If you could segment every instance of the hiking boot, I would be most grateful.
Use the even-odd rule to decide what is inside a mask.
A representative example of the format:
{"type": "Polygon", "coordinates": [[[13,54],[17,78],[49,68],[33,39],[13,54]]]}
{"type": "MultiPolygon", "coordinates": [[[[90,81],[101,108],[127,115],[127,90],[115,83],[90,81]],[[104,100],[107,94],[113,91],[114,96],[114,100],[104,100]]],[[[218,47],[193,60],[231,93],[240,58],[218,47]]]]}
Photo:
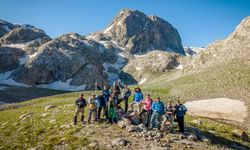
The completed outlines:
{"type": "Polygon", "coordinates": [[[84,120],[84,116],[81,116],[81,121],[83,124],[84,120]]]}
{"type": "Polygon", "coordinates": [[[73,121],[73,125],[76,125],[77,123],[77,117],[74,117],[73,121]]]}

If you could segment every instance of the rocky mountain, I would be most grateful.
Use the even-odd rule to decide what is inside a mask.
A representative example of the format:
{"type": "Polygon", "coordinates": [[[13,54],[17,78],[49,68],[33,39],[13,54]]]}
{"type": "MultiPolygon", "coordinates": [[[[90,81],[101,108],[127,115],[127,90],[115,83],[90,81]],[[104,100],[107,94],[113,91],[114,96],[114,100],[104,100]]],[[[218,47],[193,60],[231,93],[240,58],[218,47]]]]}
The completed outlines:
{"type": "Polygon", "coordinates": [[[207,46],[207,48],[203,51],[199,53],[193,58],[184,58],[184,61],[182,62],[187,70],[190,70],[191,72],[196,71],[200,71],[200,69],[206,68],[222,64],[229,64],[229,62],[237,62],[241,61],[242,63],[247,64],[250,66],[250,59],[249,61],[250,54],[250,50],[249,52],[250,46],[249,42],[250,40],[250,17],[245,17],[241,22],[236,28],[235,31],[230,34],[226,39],[222,40],[216,41],[207,46]]]}
{"type": "Polygon", "coordinates": [[[101,32],[95,33],[90,36],[98,40],[111,41],[117,44],[118,46],[123,48],[127,52],[131,54],[144,54],[149,51],[156,50],[160,50],[178,53],[182,55],[185,55],[184,49],[183,49],[180,36],[175,28],[169,23],[161,18],[154,16],[147,16],[143,13],[137,10],[123,9],[114,19],[108,27],[101,32]]]}
{"type": "Polygon", "coordinates": [[[169,71],[170,70],[175,69],[179,64],[178,57],[180,56],[175,53],[171,53],[157,50],[155,50],[144,55],[136,56],[128,62],[128,64],[123,68],[124,72],[126,72],[132,75],[139,83],[139,84],[143,84],[152,79],[153,79],[161,74],[163,74],[169,71]]]}
{"type": "MultiPolygon", "coordinates": [[[[138,83],[131,74],[123,69],[127,62],[131,60],[132,65],[134,60],[134,55],[143,54],[156,49],[162,51],[178,53],[180,55],[186,55],[181,44],[181,39],[176,29],[170,24],[161,18],[154,16],[149,17],[139,11],[124,9],[117,15],[111,23],[104,31],[91,34],[86,36],[82,36],[76,33],[71,33],[52,39],[42,30],[30,25],[15,25],[1,20],[0,27],[7,30],[1,30],[2,35],[0,38],[1,49],[3,49],[0,55],[6,57],[2,62],[0,69],[3,80],[0,83],[13,85],[23,83],[20,85],[70,90],[80,90],[93,88],[95,80],[107,84],[111,84],[119,79],[126,83],[138,83]],[[21,51],[20,55],[17,51],[21,51]],[[8,61],[8,63],[3,63],[8,61]]],[[[161,70],[168,66],[168,61],[172,64],[172,57],[166,57],[163,65],[159,69],[161,70]]]]}

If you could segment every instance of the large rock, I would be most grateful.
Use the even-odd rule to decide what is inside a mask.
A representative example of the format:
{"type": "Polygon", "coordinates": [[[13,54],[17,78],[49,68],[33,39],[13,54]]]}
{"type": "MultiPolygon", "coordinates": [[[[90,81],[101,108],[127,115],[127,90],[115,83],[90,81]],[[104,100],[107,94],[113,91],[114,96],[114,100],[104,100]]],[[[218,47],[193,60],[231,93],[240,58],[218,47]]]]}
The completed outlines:
{"type": "Polygon", "coordinates": [[[45,38],[49,38],[49,37],[43,30],[36,28],[32,26],[19,26],[21,27],[17,27],[10,31],[2,37],[0,39],[0,44],[5,45],[9,44],[24,43],[37,39],[47,37],[45,38]]]}
{"type": "Polygon", "coordinates": [[[120,46],[124,48],[124,50],[132,54],[142,54],[147,52],[153,50],[157,49],[167,51],[176,52],[180,54],[185,55],[184,49],[183,49],[180,36],[179,36],[178,32],[171,24],[164,20],[158,17],[154,16],[147,17],[144,13],[136,10],[123,9],[115,18],[112,22],[98,37],[103,40],[110,40],[115,42],[120,46]]]}
{"type": "Polygon", "coordinates": [[[0,73],[3,72],[12,70],[18,66],[19,64],[19,58],[24,54],[22,50],[17,48],[6,47],[0,46],[0,73]]]}

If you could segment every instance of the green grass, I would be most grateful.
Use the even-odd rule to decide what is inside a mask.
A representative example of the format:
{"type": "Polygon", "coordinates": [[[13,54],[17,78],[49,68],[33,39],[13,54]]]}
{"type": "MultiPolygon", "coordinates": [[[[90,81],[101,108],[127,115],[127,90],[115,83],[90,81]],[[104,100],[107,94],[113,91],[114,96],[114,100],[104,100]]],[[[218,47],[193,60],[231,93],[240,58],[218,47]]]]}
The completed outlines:
{"type": "MultiPolygon", "coordinates": [[[[73,92],[34,99],[29,101],[18,103],[5,107],[5,111],[0,111],[0,149],[28,149],[33,147],[40,146],[44,149],[52,149],[62,146],[67,149],[75,149],[81,147],[88,146],[89,142],[88,137],[82,136],[78,137],[74,135],[82,128],[80,125],[72,128],[63,127],[61,126],[71,124],[74,113],[75,107],[71,106],[66,107],[65,105],[74,104],[75,99],[79,96],[79,92],[73,92]],[[49,115],[46,117],[41,117],[41,114],[46,113],[44,107],[51,104],[55,105],[58,107],[48,111],[49,115]],[[19,116],[28,112],[33,112],[32,117],[22,121],[19,120],[19,116]],[[56,123],[51,123],[48,121],[55,119],[56,123]]],[[[184,101],[217,97],[227,97],[244,101],[249,109],[250,103],[250,91],[250,70],[249,66],[244,64],[235,63],[230,65],[206,69],[200,72],[179,77],[173,80],[168,80],[178,74],[178,71],[172,72],[168,72],[152,81],[142,88],[144,95],[150,93],[152,97],[161,96],[162,100],[165,101],[169,100],[169,97],[179,97],[184,101]]],[[[216,136],[225,138],[226,139],[246,144],[239,139],[232,136],[231,131],[242,127],[235,126],[230,124],[221,123],[213,120],[198,117],[203,121],[203,125],[196,125],[191,122],[197,117],[187,116],[186,120],[188,124],[196,127],[205,132],[210,131],[215,131],[216,136]]],[[[249,132],[249,120],[247,120],[244,127],[249,132]]],[[[89,97],[92,92],[90,91],[85,91],[85,97],[89,97]]],[[[132,97],[131,95],[130,100],[131,102],[132,97]]],[[[134,85],[130,88],[133,89],[134,85]]]]}

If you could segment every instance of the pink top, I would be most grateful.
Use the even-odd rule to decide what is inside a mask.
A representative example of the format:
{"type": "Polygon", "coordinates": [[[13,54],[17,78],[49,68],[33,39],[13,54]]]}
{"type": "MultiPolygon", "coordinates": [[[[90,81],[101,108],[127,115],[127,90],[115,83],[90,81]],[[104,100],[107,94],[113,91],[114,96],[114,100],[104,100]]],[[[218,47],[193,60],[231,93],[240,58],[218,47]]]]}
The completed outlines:
{"type": "Polygon", "coordinates": [[[151,110],[152,108],[152,100],[151,99],[147,99],[143,101],[144,105],[144,109],[147,110],[151,110]]]}

